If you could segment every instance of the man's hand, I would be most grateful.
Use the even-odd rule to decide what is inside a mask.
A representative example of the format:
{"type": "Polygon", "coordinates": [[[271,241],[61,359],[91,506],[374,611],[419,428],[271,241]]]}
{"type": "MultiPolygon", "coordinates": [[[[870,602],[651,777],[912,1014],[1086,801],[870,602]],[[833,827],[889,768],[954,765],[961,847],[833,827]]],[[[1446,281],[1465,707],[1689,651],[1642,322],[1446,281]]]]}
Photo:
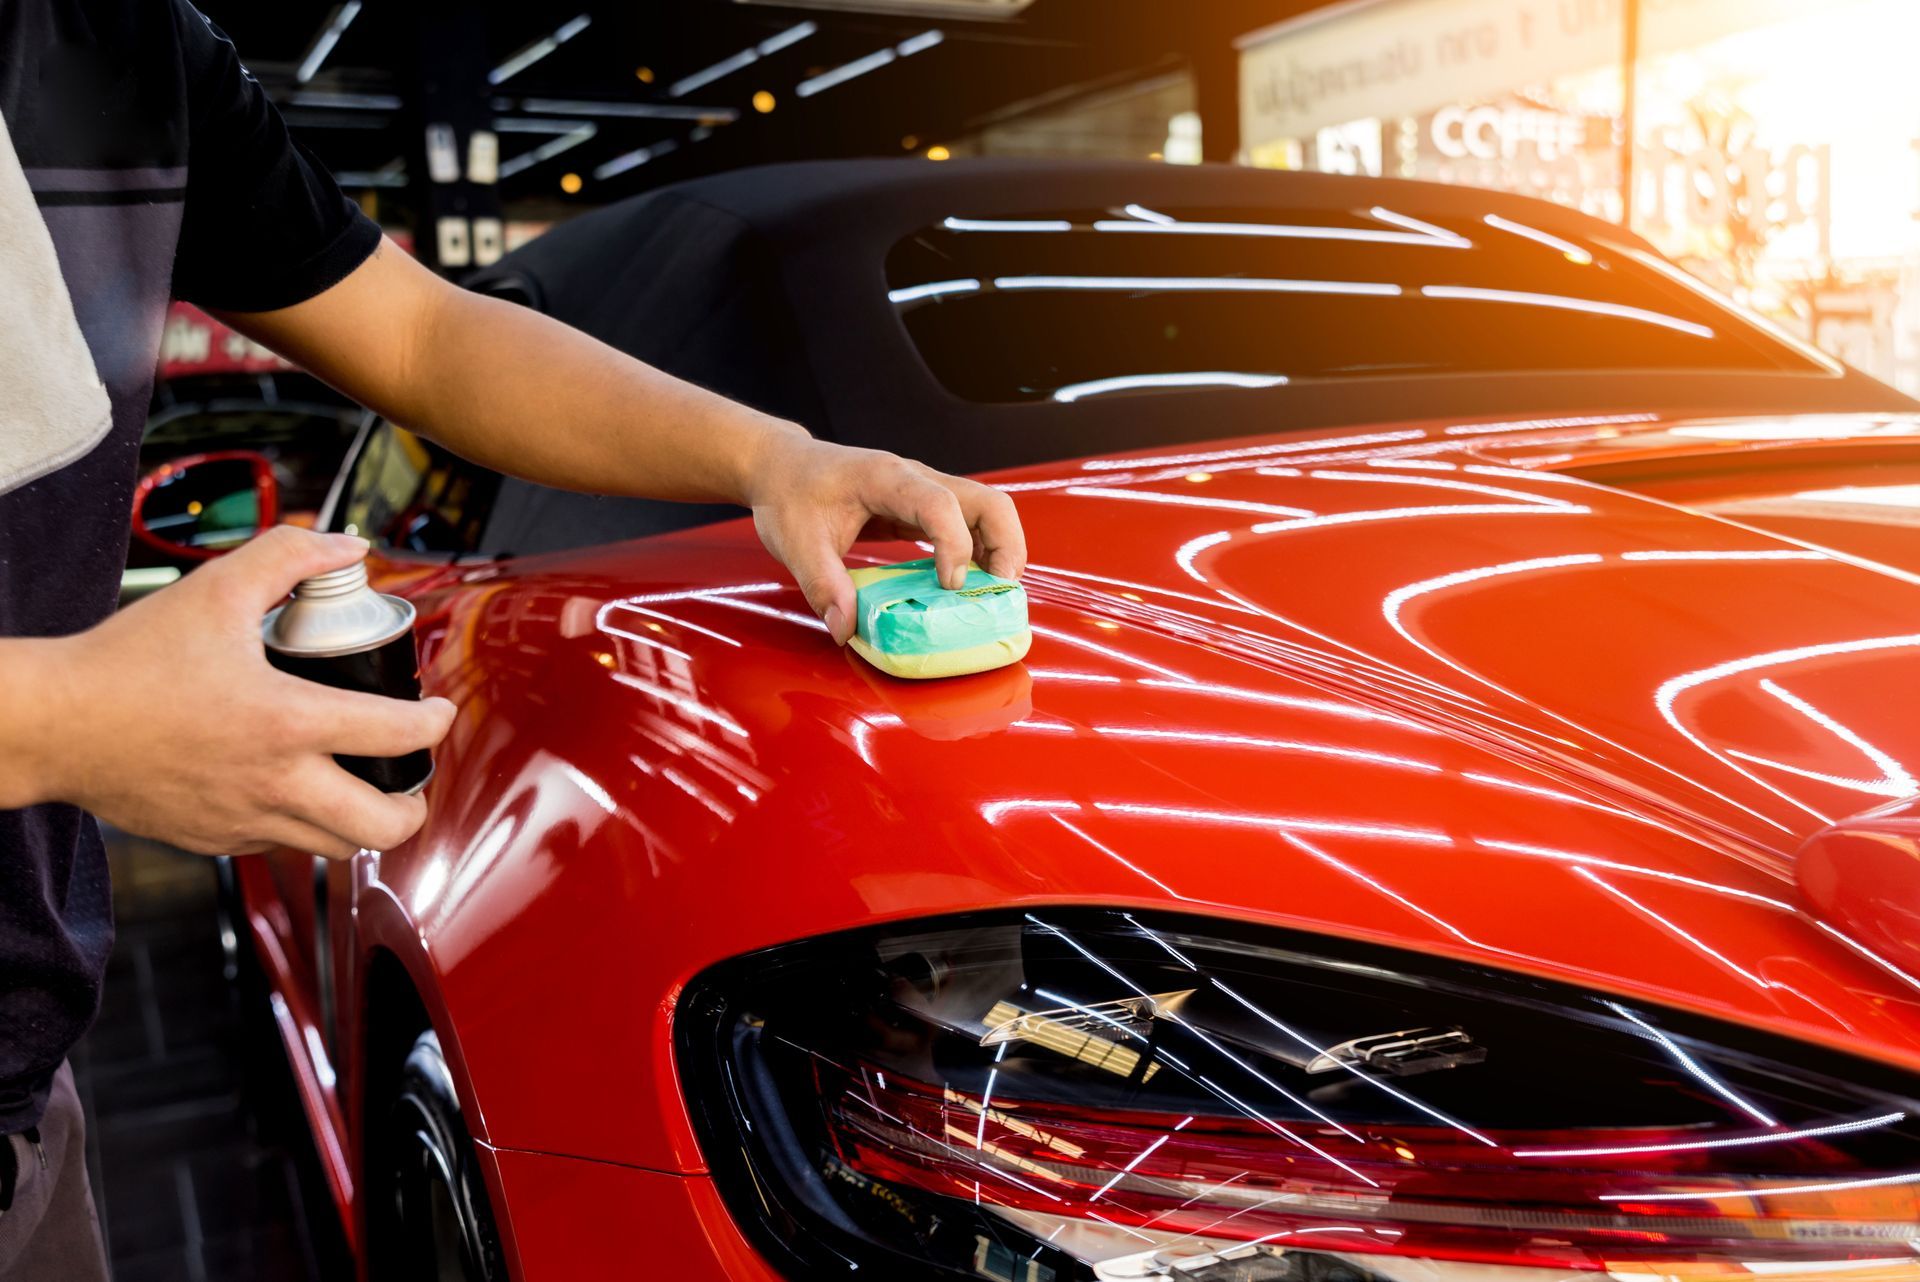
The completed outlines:
{"type": "Polygon", "coordinates": [[[63,639],[8,642],[6,703],[34,715],[9,744],[10,760],[31,753],[19,777],[33,779],[30,796],[1,798],[7,805],[52,800],[75,803],[123,829],[208,854],[242,854],[284,845],[332,858],[347,858],[361,848],[388,849],[415,833],[427,813],[422,798],[384,794],[338,767],[332,752],[391,757],[439,743],[456,714],[448,700],[403,701],[329,688],[276,671],[264,659],[261,618],[303,578],[354,563],[367,552],[363,540],[277,527],[85,633],[63,639]]]}
{"type": "Polygon", "coordinates": [[[794,576],[838,643],[854,632],[855,591],[840,558],[859,537],[925,539],[933,544],[942,581],[957,586],[969,554],[991,572],[1013,578],[1025,569],[1025,543],[1013,504],[1002,492],[880,452],[815,441],[797,427],[666,374],[528,308],[462,291],[388,244],[330,290],[279,312],[219,313],[221,319],[384,415],[487,467],[563,489],[694,502],[739,502],[752,508],[762,541],[794,576]]]}
{"type": "Polygon", "coordinates": [[[855,630],[855,591],[842,557],[861,538],[927,540],[933,544],[936,571],[943,587],[961,587],[970,558],[995,575],[1017,580],[1027,563],[1024,536],[1014,504],[1005,492],[966,479],[946,475],[891,454],[821,442],[797,432],[769,433],[756,453],[743,489],[766,549],[789,570],[837,644],[845,644],[855,630]]]}

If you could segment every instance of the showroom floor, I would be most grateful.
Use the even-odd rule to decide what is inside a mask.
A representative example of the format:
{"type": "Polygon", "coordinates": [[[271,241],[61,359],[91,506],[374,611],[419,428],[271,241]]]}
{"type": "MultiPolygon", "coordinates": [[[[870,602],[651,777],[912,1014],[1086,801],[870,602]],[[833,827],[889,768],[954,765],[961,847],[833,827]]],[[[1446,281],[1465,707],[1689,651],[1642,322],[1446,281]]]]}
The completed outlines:
{"type": "Polygon", "coordinates": [[[98,1022],[73,1059],[92,1125],[92,1158],[117,1282],[250,1282],[259,1279],[318,1282],[341,1274],[341,1256],[327,1206],[302,1191],[318,1186],[283,1065],[247,1042],[223,968],[211,862],[109,832],[119,934],[98,1022]],[[265,1070],[243,1067],[265,1057],[265,1070]]]}

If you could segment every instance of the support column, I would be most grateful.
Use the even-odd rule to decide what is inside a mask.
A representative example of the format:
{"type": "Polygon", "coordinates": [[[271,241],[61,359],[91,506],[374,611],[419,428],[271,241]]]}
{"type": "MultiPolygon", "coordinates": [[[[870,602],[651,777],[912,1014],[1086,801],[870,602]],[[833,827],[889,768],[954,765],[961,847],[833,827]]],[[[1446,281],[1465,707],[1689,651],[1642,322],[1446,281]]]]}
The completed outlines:
{"type": "Polygon", "coordinates": [[[495,261],[503,250],[503,226],[497,185],[498,143],[493,124],[485,8],[437,0],[413,0],[412,44],[403,83],[408,144],[409,189],[414,213],[416,257],[449,277],[495,261]]]}

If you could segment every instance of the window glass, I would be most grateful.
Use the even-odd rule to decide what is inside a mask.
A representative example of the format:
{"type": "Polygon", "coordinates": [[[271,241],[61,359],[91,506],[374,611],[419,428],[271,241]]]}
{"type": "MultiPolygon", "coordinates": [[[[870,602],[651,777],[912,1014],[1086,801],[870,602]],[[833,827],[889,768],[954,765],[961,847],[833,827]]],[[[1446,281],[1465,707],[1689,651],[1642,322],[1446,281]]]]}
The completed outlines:
{"type": "Polygon", "coordinates": [[[406,430],[384,422],[375,427],[356,460],[332,528],[366,537],[380,546],[413,552],[460,554],[474,550],[498,485],[498,475],[469,463],[406,430]]]}
{"type": "Polygon", "coordinates": [[[1198,386],[1265,388],[1290,382],[1422,375],[1630,371],[1817,371],[1813,354],[1759,327],[1660,260],[1631,244],[1536,226],[1515,217],[1444,214],[1398,204],[1352,209],[1125,208],[1044,212],[1017,218],[950,217],[896,244],[887,261],[889,296],[931,370],[952,392],[976,402],[1063,401],[1198,386]]]}

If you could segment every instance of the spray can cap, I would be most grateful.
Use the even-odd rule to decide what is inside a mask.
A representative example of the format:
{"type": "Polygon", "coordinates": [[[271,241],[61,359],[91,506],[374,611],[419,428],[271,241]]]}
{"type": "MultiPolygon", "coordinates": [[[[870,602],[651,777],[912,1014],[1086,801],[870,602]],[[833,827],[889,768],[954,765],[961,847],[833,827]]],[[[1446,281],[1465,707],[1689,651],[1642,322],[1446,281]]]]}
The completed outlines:
{"type": "Polygon", "coordinates": [[[416,614],[411,602],[376,592],[369,586],[365,563],[357,563],[304,579],[295,587],[292,600],[270,612],[263,621],[262,632],[264,644],[285,655],[319,658],[358,653],[376,648],[411,628],[416,614]]]}

